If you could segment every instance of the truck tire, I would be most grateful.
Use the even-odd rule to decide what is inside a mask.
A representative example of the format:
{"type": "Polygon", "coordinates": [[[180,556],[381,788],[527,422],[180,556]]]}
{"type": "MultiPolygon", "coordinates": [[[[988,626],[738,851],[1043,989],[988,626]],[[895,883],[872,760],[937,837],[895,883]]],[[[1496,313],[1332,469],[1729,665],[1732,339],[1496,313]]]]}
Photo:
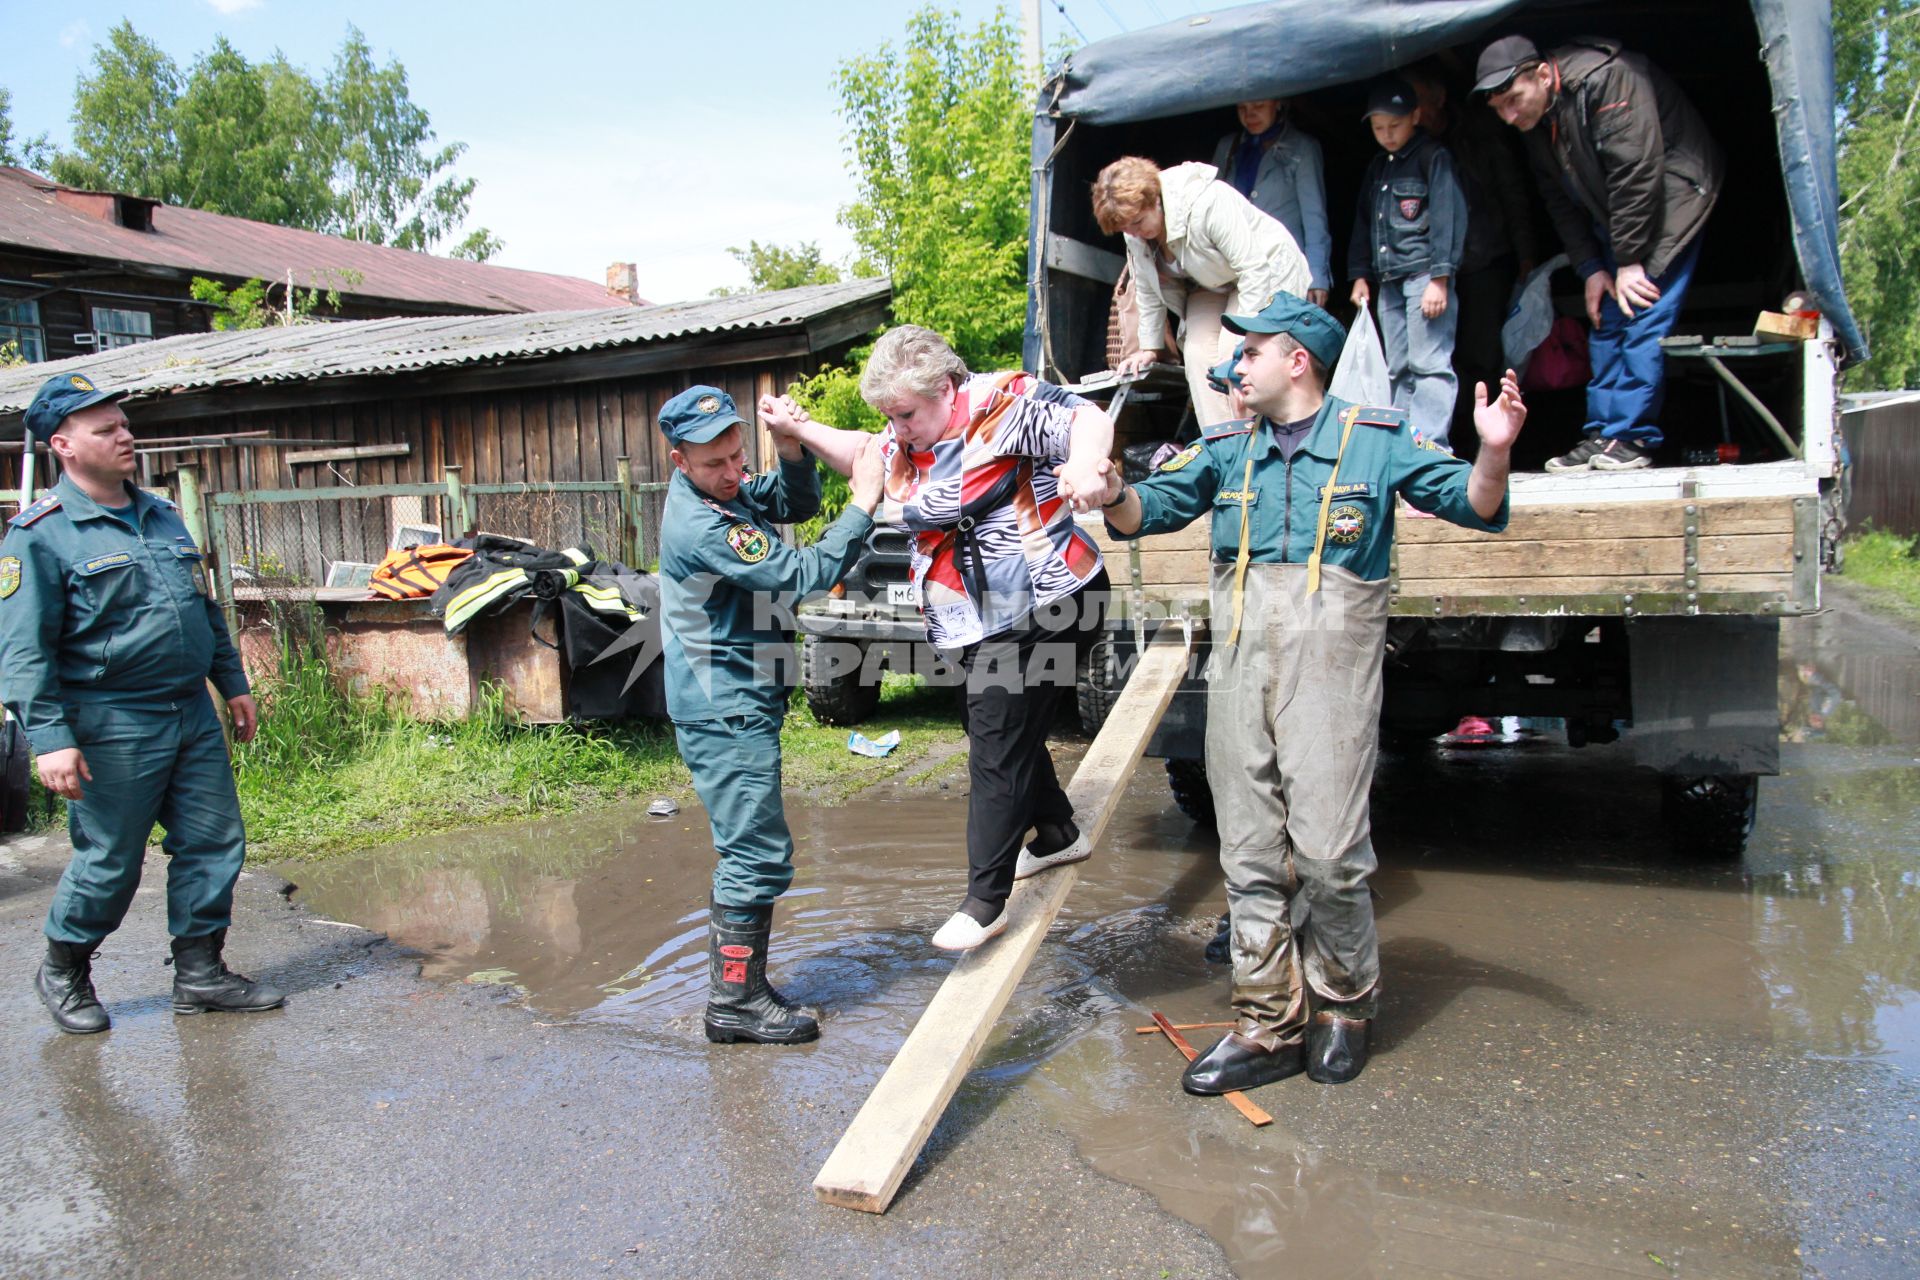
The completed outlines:
{"type": "Polygon", "coordinates": [[[29,745],[18,722],[8,719],[0,731],[0,760],[5,761],[0,776],[0,833],[13,834],[27,830],[29,818],[31,762],[29,745]]]}
{"type": "Polygon", "coordinates": [[[1081,664],[1076,681],[1076,703],[1081,730],[1089,737],[1096,735],[1114,706],[1124,685],[1124,680],[1118,677],[1115,651],[1111,641],[1102,640],[1094,644],[1081,664]]]}
{"type": "MultiPolygon", "coordinates": [[[[870,717],[877,707],[880,691],[878,683],[862,684],[862,675],[865,665],[864,660],[852,670],[829,674],[823,670],[825,665],[820,659],[817,638],[809,634],[804,640],[801,652],[802,683],[806,700],[814,717],[823,724],[838,726],[856,725],[870,717]]],[[[864,659],[865,647],[863,643],[859,648],[864,659]]]]}
{"type": "Polygon", "coordinates": [[[1662,811],[1677,852],[1690,857],[1733,858],[1741,855],[1755,824],[1757,809],[1758,777],[1752,774],[1687,777],[1663,776],[1662,811]]]}
{"type": "Polygon", "coordinates": [[[1203,760],[1168,758],[1165,763],[1169,787],[1177,808],[1199,826],[1212,829],[1216,824],[1214,801],[1203,760]]]}

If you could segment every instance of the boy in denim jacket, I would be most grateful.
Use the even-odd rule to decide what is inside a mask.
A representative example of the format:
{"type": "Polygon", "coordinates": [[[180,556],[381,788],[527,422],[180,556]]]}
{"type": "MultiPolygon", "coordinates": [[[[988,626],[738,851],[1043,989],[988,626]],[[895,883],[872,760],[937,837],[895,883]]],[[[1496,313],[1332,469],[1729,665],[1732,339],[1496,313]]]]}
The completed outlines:
{"type": "Polygon", "coordinates": [[[1393,406],[1406,412],[1420,441],[1445,450],[1458,386],[1451,362],[1458,310],[1448,287],[1463,250],[1468,220],[1467,204],[1448,150],[1416,125],[1417,97],[1409,84],[1394,77],[1371,85],[1365,117],[1383,150],[1370,161],[1362,186],[1348,255],[1354,306],[1366,308],[1379,282],[1378,318],[1393,391],[1393,406]]]}

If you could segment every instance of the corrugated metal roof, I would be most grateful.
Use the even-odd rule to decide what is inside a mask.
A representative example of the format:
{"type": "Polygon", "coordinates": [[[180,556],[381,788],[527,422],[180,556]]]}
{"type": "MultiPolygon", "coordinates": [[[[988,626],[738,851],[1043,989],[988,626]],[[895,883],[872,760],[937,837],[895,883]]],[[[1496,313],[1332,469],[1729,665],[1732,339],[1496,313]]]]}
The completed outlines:
{"type": "Polygon", "coordinates": [[[892,290],[887,278],[874,279],[639,308],[504,315],[409,318],[315,324],[282,328],[183,335],[73,359],[0,369],[0,413],[19,414],[49,376],[62,372],[84,373],[99,386],[127,390],[137,398],[225,386],[286,383],[548,357],[564,353],[681,339],[707,333],[778,328],[805,324],[839,310],[884,302],[892,290]]]}
{"type": "Polygon", "coordinates": [[[339,287],[342,294],[496,312],[526,312],[630,305],[625,299],[609,295],[602,282],[441,257],[161,203],[153,209],[151,231],[134,231],[67,205],[56,198],[57,184],[28,170],[0,166],[0,244],[219,277],[282,281],[291,270],[296,286],[339,287]],[[358,272],[360,279],[349,287],[339,276],[342,271],[358,272]]]}

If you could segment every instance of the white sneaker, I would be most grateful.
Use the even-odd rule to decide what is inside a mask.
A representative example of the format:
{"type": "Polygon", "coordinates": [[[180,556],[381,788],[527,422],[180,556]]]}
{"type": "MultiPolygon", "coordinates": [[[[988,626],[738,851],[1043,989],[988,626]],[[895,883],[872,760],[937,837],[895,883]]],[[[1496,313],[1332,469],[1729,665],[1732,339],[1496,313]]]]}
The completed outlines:
{"type": "Polygon", "coordinates": [[[1050,868],[1085,860],[1090,857],[1091,846],[1088,838],[1083,831],[1074,842],[1054,853],[1043,856],[1037,856],[1031,853],[1029,848],[1023,847],[1018,856],[1014,877],[1016,881],[1028,878],[1050,868]]]}
{"type": "Polygon", "coordinates": [[[992,922],[983,926],[964,912],[957,912],[931,937],[932,944],[937,948],[950,951],[971,951],[1005,930],[1008,920],[1008,913],[1005,906],[992,922]]]}

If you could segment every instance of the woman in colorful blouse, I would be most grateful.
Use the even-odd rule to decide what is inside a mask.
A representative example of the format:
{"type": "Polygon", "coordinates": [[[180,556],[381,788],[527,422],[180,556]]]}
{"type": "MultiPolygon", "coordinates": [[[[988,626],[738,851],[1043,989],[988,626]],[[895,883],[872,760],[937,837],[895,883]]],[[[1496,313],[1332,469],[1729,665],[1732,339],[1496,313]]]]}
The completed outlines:
{"type": "Polygon", "coordinates": [[[881,441],[887,479],[880,517],[914,532],[912,568],[931,644],[953,658],[964,674],[963,723],[969,738],[968,893],[960,908],[933,936],[934,946],[967,951],[1005,930],[1012,881],[1090,854],[1047,751],[1046,734],[1059,690],[1072,685],[1081,655],[1099,638],[1109,582],[1094,542],[1073,520],[1106,491],[1102,469],[1112,450],[1113,424],[1096,405],[1021,372],[975,376],[939,335],[918,326],[900,326],[878,341],[860,380],[861,395],[889,420],[881,441]]]}

